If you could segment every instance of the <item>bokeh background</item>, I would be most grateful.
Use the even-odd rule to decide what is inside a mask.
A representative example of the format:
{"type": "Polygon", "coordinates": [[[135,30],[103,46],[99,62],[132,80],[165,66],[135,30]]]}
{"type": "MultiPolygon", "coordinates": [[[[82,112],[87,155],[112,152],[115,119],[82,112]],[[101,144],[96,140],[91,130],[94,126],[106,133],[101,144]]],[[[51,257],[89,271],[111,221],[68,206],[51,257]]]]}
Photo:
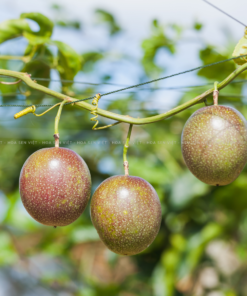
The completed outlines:
{"type": "MultiPolygon", "coordinates": [[[[23,164],[30,154],[41,148],[54,146],[53,141],[55,110],[39,118],[29,115],[17,120],[12,116],[23,108],[9,107],[0,108],[0,295],[5,296],[105,296],[243,296],[247,295],[247,193],[247,169],[230,185],[218,188],[206,185],[195,178],[186,168],[181,154],[180,139],[183,126],[190,115],[204,104],[200,104],[169,119],[145,126],[134,126],[128,154],[130,174],[142,177],[153,185],[161,200],[163,217],[160,232],[152,245],[141,254],[129,257],[119,256],[108,250],[99,239],[90,219],[89,206],[80,218],[69,226],[56,229],[40,225],[27,214],[20,200],[18,185],[19,174],[23,164]]],[[[0,21],[0,68],[29,72],[38,82],[55,90],[80,98],[89,97],[99,92],[103,93],[203,65],[230,58],[236,43],[243,35],[245,28],[199,0],[149,1],[75,1],[59,1],[1,0],[0,21]],[[39,26],[34,20],[26,19],[34,33],[5,41],[1,25],[4,20],[19,19],[21,13],[39,12],[47,16],[54,24],[51,40],[61,41],[70,46],[59,46],[38,37],[39,26]],[[61,81],[74,79],[75,83],[61,81]]],[[[230,74],[236,67],[233,61],[101,98],[99,107],[121,114],[127,114],[134,117],[146,117],[162,113],[171,108],[193,98],[230,74]]],[[[123,174],[122,157],[123,144],[127,134],[128,125],[123,124],[104,130],[92,131],[91,113],[67,105],[63,111],[60,123],[61,146],[71,148],[83,157],[89,166],[93,183],[92,193],[104,179],[112,175],[123,174]]],[[[22,85],[0,86],[0,104],[54,104],[57,100],[32,90],[22,85]]],[[[235,81],[220,92],[220,103],[235,107],[247,118],[247,101],[246,74],[242,73],[235,81]]],[[[238,0],[234,2],[219,0],[213,2],[241,21],[245,22],[246,2],[238,0]]],[[[42,26],[44,32],[51,32],[47,19],[42,26]]],[[[113,122],[100,117],[100,126],[113,122]]],[[[46,108],[38,108],[38,114],[46,108]]],[[[210,97],[207,104],[213,104],[210,97]]],[[[1,77],[6,81],[12,80],[1,77]]]]}

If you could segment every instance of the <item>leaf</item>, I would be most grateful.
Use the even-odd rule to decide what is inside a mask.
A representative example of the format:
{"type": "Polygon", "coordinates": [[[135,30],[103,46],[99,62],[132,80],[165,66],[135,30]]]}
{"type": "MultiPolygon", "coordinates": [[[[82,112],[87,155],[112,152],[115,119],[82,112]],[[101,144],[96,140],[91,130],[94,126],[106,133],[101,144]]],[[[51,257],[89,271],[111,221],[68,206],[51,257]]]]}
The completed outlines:
{"type": "MultiPolygon", "coordinates": [[[[61,79],[69,80],[73,80],[75,76],[81,68],[81,64],[82,60],[81,57],[73,48],[66,44],[60,41],[50,41],[50,44],[56,45],[58,49],[58,69],[61,79]]],[[[66,86],[71,85],[73,84],[71,83],[66,83],[66,86]]]]}
{"type": "Polygon", "coordinates": [[[138,176],[144,179],[153,184],[167,184],[172,181],[171,180],[171,176],[169,174],[169,173],[165,167],[161,166],[156,166],[152,163],[146,159],[139,159],[135,157],[129,156],[128,158],[131,165],[130,169],[130,173],[135,176],[138,176]],[[140,167],[142,168],[140,171],[140,167]]]}
{"type": "Polygon", "coordinates": [[[104,58],[103,54],[96,52],[87,52],[82,55],[83,60],[82,65],[82,70],[88,72],[93,70],[93,64],[100,60],[104,58]]]}
{"type": "Polygon", "coordinates": [[[21,19],[28,18],[26,19],[30,19],[34,21],[39,25],[40,29],[38,32],[32,32],[33,35],[46,37],[50,37],[52,34],[54,25],[52,21],[48,18],[42,14],[40,13],[32,12],[34,13],[22,13],[21,15],[21,19]]]}
{"type": "Polygon", "coordinates": [[[45,64],[51,68],[55,67],[54,66],[54,58],[53,54],[49,48],[45,45],[41,46],[37,49],[34,57],[45,64]]]}
{"type": "MultiPolygon", "coordinates": [[[[236,67],[233,61],[229,62],[227,62],[215,65],[215,66],[205,68],[198,71],[198,75],[209,79],[214,79],[219,81],[224,79],[226,75],[226,73],[230,73],[234,71],[236,67]]],[[[230,58],[227,54],[223,54],[216,52],[215,48],[212,46],[207,46],[205,49],[201,50],[199,54],[200,58],[203,62],[203,65],[214,63],[223,60],[230,58]]]]}
{"type": "MultiPolygon", "coordinates": [[[[50,67],[42,61],[40,60],[33,60],[26,64],[22,70],[22,72],[26,72],[32,75],[32,77],[43,78],[50,78],[50,67]]],[[[31,92],[33,97],[34,97],[36,103],[40,101],[45,95],[44,93],[31,89],[30,90],[31,92]]],[[[39,84],[44,85],[42,86],[48,87],[49,85],[49,80],[47,81],[39,81],[39,84]]]]}
{"type": "MultiPolygon", "coordinates": [[[[157,20],[154,20],[152,30],[153,28],[153,34],[142,42],[142,47],[144,54],[142,60],[142,64],[147,75],[154,77],[159,75],[163,70],[161,67],[156,64],[155,59],[157,53],[159,49],[163,48],[165,49],[172,54],[176,53],[175,52],[175,47],[174,40],[165,35],[164,30],[164,28],[160,25],[159,24],[157,20]]],[[[179,36],[181,32],[181,28],[177,26],[172,25],[170,26],[176,34],[178,36],[179,36]]]]}
{"type": "Polygon", "coordinates": [[[81,27],[81,23],[78,21],[66,21],[66,22],[62,20],[60,20],[56,22],[56,25],[62,27],[67,28],[71,28],[79,30],[81,27]]]}
{"type": "Polygon", "coordinates": [[[243,57],[241,57],[237,59],[234,59],[234,62],[239,65],[242,65],[246,63],[247,61],[247,56],[246,58],[247,52],[247,40],[246,36],[245,36],[241,38],[237,44],[232,55],[233,57],[237,57],[242,55],[246,55],[243,57]]]}
{"type": "Polygon", "coordinates": [[[28,58],[29,56],[30,58],[32,57],[41,61],[51,68],[55,67],[54,66],[54,58],[52,53],[46,45],[40,45],[37,47],[32,46],[34,45],[28,44],[25,50],[24,56],[28,58]],[[35,53],[33,53],[33,50],[35,50],[35,53]]]}
{"type": "Polygon", "coordinates": [[[179,267],[181,267],[180,272],[180,276],[187,274],[193,271],[196,267],[202,256],[205,249],[209,242],[216,238],[217,238],[221,235],[222,235],[224,228],[220,225],[214,222],[207,224],[201,231],[193,235],[192,236],[192,237],[188,239],[188,243],[186,248],[187,250],[187,255],[185,256],[183,264],[179,267]]]}
{"type": "Polygon", "coordinates": [[[29,41],[29,44],[33,46],[38,45],[44,44],[49,42],[50,39],[47,37],[37,36],[34,34],[27,32],[23,32],[23,36],[29,41]]]}
{"type": "Polygon", "coordinates": [[[247,207],[246,190],[246,184],[247,176],[246,172],[242,172],[238,178],[233,182],[227,186],[227,190],[224,190],[224,189],[220,187],[221,190],[216,191],[214,195],[215,201],[216,204],[223,208],[225,212],[232,211],[234,212],[234,216],[236,220],[245,212],[247,207]],[[239,198],[233,198],[233,196],[237,196],[239,198]]]}
{"type": "Polygon", "coordinates": [[[99,16],[99,22],[102,23],[107,23],[109,26],[111,36],[117,33],[122,30],[121,29],[119,25],[118,25],[113,15],[106,11],[102,9],[98,9],[95,11],[98,16],[99,16]]]}
{"type": "Polygon", "coordinates": [[[31,32],[31,30],[28,23],[23,19],[15,19],[11,20],[8,20],[1,23],[0,24],[0,30],[1,34],[0,35],[0,44],[8,40],[21,36],[25,31],[27,32],[31,32]]]}
{"type": "Polygon", "coordinates": [[[23,36],[27,38],[30,44],[34,45],[41,44],[47,42],[52,34],[53,29],[54,25],[52,21],[51,21],[45,16],[39,13],[22,13],[20,19],[16,19],[5,21],[0,24],[0,44],[10,39],[17,38],[15,37],[23,36]],[[28,23],[24,18],[30,19],[38,23],[41,29],[37,32],[32,31],[28,23]]]}
{"type": "Polygon", "coordinates": [[[196,22],[194,25],[194,29],[198,31],[200,31],[203,27],[204,26],[200,23],[196,22]]]}

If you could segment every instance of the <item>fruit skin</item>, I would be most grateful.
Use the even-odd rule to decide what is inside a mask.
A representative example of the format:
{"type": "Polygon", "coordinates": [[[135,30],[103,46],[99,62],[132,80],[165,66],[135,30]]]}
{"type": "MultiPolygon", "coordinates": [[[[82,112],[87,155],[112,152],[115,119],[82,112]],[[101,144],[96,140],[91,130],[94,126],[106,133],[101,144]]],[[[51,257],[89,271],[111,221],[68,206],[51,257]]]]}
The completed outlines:
{"type": "Polygon", "coordinates": [[[200,180],[208,184],[217,186],[226,185],[234,181],[242,171],[247,161],[247,124],[245,119],[242,114],[235,109],[230,107],[214,105],[214,106],[205,107],[198,110],[188,119],[184,127],[181,140],[182,144],[182,153],[186,164],[190,171],[200,180]]]}
{"type": "Polygon", "coordinates": [[[133,255],[139,253],[148,247],[153,241],[158,233],[161,222],[161,205],[157,194],[153,187],[148,182],[141,178],[133,176],[124,176],[121,175],[108,178],[100,184],[93,195],[91,203],[91,219],[101,239],[109,249],[118,254],[125,255],[133,255]]]}
{"type": "Polygon", "coordinates": [[[91,192],[91,178],[89,170],[85,162],[78,154],[71,150],[66,148],[46,148],[38,150],[27,159],[22,168],[19,181],[20,193],[23,204],[30,215],[36,220],[44,225],[55,226],[65,226],[75,221],[83,212],[89,200],[91,192]]]}

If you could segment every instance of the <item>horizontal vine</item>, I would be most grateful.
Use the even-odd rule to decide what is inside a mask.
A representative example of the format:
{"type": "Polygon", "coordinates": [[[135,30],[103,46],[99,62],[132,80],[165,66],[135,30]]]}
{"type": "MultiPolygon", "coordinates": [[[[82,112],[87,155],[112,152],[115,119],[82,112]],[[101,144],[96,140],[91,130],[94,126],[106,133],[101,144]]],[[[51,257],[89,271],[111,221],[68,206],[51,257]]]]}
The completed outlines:
{"type": "MultiPolygon", "coordinates": [[[[153,123],[167,118],[172,116],[196,104],[204,102],[206,98],[213,94],[215,88],[213,87],[198,96],[181,105],[178,106],[164,113],[158,115],[152,116],[145,118],[134,118],[127,115],[122,115],[98,108],[97,109],[97,114],[103,117],[121,122],[127,123],[135,125],[141,125],[153,123]]],[[[90,104],[83,101],[79,101],[74,98],[61,93],[57,92],[39,84],[31,79],[30,75],[26,73],[13,71],[10,70],[0,69],[0,74],[9,77],[16,78],[22,81],[27,84],[31,88],[37,90],[53,97],[61,100],[70,102],[80,108],[91,112],[94,111],[94,106],[90,104]]],[[[222,82],[218,83],[218,90],[222,89],[227,86],[230,82],[244,71],[247,70],[247,62],[234,71],[226,78],[222,82]]]]}

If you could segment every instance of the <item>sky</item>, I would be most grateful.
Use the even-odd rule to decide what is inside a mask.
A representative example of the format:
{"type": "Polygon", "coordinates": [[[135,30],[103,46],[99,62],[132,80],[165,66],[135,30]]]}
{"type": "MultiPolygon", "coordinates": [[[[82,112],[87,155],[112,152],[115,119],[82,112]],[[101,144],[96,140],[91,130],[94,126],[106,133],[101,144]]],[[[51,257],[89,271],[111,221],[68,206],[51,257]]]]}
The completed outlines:
{"type": "MultiPolygon", "coordinates": [[[[229,18],[216,10],[201,0],[164,0],[140,1],[127,0],[123,1],[103,0],[88,0],[84,1],[74,0],[58,0],[60,1],[42,0],[31,1],[29,0],[1,0],[0,22],[5,19],[18,17],[21,12],[38,11],[50,15],[52,18],[52,13],[49,9],[54,2],[65,7],[69,16],[80,19],[84,22],[90,22],[93,17],[93,12],[95,8],[103,8],[110,11],[115,15],[122,26],[127,30],[129,34],[138,38],[144,38],[149,28],[149,24],[152,19],[157,18],[163,23],[170,22],[174,22],[186,26],[190,25],[195,19],[205,24],[206,29],[203,35],[214,43],[220,38],[219,34],[221,29],[227,26],[238,40],[243,35],[243,27],[239,24],[229,18]]],[[[227,1],[225,0],[210,0],[216,5],[244,23],[246,20],[246,9],[247,5],[246,0],[227,1]]]]}

